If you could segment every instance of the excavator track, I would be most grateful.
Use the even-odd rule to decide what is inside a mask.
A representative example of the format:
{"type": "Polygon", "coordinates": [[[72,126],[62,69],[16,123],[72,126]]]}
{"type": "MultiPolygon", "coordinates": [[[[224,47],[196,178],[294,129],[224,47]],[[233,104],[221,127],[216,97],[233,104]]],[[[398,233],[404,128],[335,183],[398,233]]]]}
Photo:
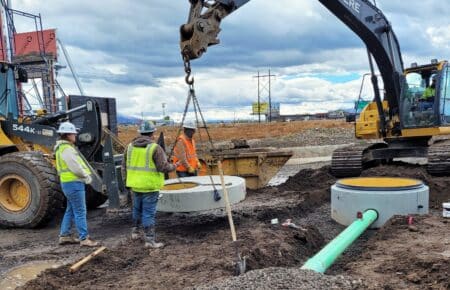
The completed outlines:
{"type": "Polygon", "coordinates": [[[384,147],[387,145],[384,143],[378,143],[376,144],[371,144],[355,145],[342,148],[338,149],[333,152],[331,166],[331,170],[332,174],[336,177],[353,177],[358,176],[362,173],[363,169],[369,165],[373,160],[368,159],[365,154],[368,150],[379,147],[384,147]]]}
{"type": "Polygon", "coordinates": [[[333,175],[337,177],[346,177],[359,176],[363,169],[363,158],[364,152],[369,145],[356,145],[342,148],[335,150],[332,155],[331,170],[333,175]]]}
{"type": "Polygon", "coordinates": [[[427,170],[429,174],[437,176],[446,176],[450,175],[450,143],[446,142],[439,143],[433,144],[429,147],[428,152],[428,159],[427,170]]]}

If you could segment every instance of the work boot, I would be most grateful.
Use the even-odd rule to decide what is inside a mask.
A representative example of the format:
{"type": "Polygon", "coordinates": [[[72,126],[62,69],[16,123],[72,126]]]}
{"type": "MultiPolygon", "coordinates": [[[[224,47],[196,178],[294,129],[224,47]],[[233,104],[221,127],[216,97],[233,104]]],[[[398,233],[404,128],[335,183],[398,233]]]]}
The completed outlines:
{"type": "Polygon", "coordinates": [[[144,247],[147,248],[160,248],[164,247],[164,244],[156,241],[156,236],[155,229],[154,227],[144,228],[145,236],[145,243],[144,247]]]}
{"type": "Polygon", "coordinates": [[[80,241],[80,246],[93,247],[99,246],[99,242],[93,240],[89,237],[88,237],[85,239],[80,241]]]}
{"type": "Polygon", "coordinates": [[[131,235],[131,239],[134,240],[138,240],[140,237],[141,232],[140,232],[138,227],[132,227],[131,235]]]}
{"type": "Polygon", "coordinates": [[[71,236],[61,236],[60,235],[58,244],[61,245],[73,244],[77,244],[81,241],[80,240],[75,238],[71,236]]]}

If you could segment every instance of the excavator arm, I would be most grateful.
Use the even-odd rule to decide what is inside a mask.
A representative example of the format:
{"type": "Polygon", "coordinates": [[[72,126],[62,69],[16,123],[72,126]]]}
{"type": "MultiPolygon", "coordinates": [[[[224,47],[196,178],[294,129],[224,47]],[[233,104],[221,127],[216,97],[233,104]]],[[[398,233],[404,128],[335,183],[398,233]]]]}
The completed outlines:
{"type": "MultiPolygon", "coordinates": [[[[380,10],[368,0],[317,0],[360,37],[375,60],[380,71],[386,93],[385,99],[389,102],[390,115],[398,113],[399,102],[404,81],[403,73],[404,69],[399,43],[388,20],[380,10]]],[[[208,46],[214,45],[219,43],[218,35],[220,31],[220,23],[224,18],[251,0],[219,0],[215,1],[195,0],[190,0],[191,6],[188,22],[180,27],[181,37],[180,43],[182,55],[186,61],[198,58],[206,51],[208,46]]]]}

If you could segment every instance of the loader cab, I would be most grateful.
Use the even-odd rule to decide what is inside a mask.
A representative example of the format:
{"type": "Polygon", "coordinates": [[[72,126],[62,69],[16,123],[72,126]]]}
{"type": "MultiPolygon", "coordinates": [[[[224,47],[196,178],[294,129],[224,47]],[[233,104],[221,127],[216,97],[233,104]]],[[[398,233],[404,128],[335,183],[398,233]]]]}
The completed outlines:
{"type": "Polygon", "coordinates": [[[15,118],[17,118],[19,113],[19,109],[17,95],[17,88],[14,67],[6,63],[0,63],[0,116],[7,117],[5,116],[11,115],[15,118]]]}
{"type": "Polygon", "coordinates": [[[446,126],[450,125],[450,106],[449,67],[447,61],[438,62],[435,60],[430,64],[419,66],[413,63],[411,67],[405,70],[405,84],[402,91],[401,102],[401,111],[402,124],[404,128],[426,128],[431,127],[446,126]]]}

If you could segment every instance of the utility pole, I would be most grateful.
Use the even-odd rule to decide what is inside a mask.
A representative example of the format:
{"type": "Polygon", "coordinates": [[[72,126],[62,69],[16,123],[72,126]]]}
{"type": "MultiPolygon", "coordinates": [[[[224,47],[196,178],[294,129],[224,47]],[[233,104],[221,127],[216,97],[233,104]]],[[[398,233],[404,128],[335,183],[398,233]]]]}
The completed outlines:
{"type": "Polygon", "coordinates": [[[258,69],[257,79],[258,83],[258,99],[257,103],[258,117],[258,123],[261,123],[261,117],[260,112],[261,114],[260,101],[260,74],[258,69]]]}
{"type": "Polygon", "coordinates": [[[269,86],[268,92],[269,102],[269,122],[273,121],[272,120],[272,111],[271,94],[271,72],[269,68],[268,74],[269,82],[268,80],[269,86]]]}
{"type": "Polygon", "coordinates": [[[270,123],[272,120],[272,110],[271,89],[271,81],[272,77],[276,77],[276,75],[272,75],[270,68],[267,75],[261,75],[259,71],[258,72],[257,76],[253,77],[258,79],[258,114],[259,124],[260,122],[260,105],[261,91],[264,90],[268,91],[269,106],[267,114],[268,118],[267,119],[270,123]],[[262,87],[262,89],[260,87],[260,79],[264,79],[263,80],[267,79],[268,77],[268,82],[265,83],[262,87]]]}

